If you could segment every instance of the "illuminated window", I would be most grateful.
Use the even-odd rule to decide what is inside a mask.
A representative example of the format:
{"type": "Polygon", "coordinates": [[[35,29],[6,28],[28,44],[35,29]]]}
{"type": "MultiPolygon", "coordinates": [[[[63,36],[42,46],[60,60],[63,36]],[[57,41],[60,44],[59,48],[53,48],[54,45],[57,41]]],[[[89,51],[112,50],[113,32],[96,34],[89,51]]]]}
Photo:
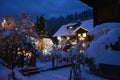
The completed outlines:
{"type": "Polygon", "coordinates": [[[74,27],[70,26],[67,26],[67,29],[72,29],[74,27]]]}
{"type": "Polygon", "coordinates": [[[80,35],[82,34],[78,34],[78,37],[82,36],[80,35]]]}
{"type": "Polygon", "coordinates": [[[72,26],[68,27],[71,29],[72,29],[72,26]]]}
{"type": "Polygon", "coordinates": [[[67,40],[71,39],[69,38],[71,37],[67,37],[67,40]]]}
{"type": "Polygon", "coordinates": [[[18,52],[18,54],[21,54],[21,52],[18,52]]]}
{"type": "Polygon", "coordinates": [[[62,37],[58,36],[57,39],[60,40],[61,38],[62,37]]]}
{"type": "Polygon", "coordinates": [[[83,33],[82,36],[85,37],[87,36],[86,33],[83,33]]]}
{"type": "Polygon", "coordinates": [[[18,52],[20,49],[21,48],[17,48],[18,52]]]}
{"type": "Polygon", "coordinates": [[[79,40],[85,40],[85,38],[81,36],[80,38],[79,36],[79,40]]]}

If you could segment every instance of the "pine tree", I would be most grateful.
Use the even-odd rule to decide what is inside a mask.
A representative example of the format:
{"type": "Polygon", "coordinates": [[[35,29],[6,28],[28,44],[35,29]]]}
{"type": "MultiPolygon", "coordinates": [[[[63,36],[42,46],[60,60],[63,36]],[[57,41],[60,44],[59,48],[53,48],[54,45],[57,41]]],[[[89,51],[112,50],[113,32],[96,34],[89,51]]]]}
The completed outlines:
{"type": "Polygon", "coordinates": [[[44,16],[41,16],[37,17],[37,20],[35,24],[35,30],[37,33],[40,39],[46,37],[47,37],[47,29],[45,20],[44,16]]]}

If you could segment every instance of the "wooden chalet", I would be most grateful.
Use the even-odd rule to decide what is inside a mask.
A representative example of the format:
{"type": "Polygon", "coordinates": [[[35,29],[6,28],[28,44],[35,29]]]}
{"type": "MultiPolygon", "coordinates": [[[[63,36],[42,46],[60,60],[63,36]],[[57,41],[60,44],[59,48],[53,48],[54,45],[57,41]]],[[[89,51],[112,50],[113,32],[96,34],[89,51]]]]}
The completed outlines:
{"type": "Polygon", "coordinates": [[[88,5],[89,6],[93,8],[94,22],[94,26],[95,26],[102,23],[107,22],[120,22],[120,0],[79,0],[81,1],[88,5]]]}
{"type": "Polygon", "coordinates": [[[67,25],[62,25],[58,30],[53,36],[53,37],[58,39],[58,41],[63,40],[63,39],[66,40],[73,40],[75,43],[72,44],[75,44],[76,43],[80,40],[86,40],[87,38],[87,32],[89,32],[93,27],[93,20],[91,19],[89,20],[87,20],[82,22],[81,21],[81,25],[77,25],[80,24],[80,22],[65,24],[67,25]]]}

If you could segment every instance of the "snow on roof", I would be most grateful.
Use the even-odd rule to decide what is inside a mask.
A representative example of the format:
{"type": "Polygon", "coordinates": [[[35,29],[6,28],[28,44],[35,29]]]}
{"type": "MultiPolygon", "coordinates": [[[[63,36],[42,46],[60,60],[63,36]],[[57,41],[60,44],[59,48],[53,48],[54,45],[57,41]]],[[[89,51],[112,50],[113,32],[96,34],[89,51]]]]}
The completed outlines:
{"type": "Polygon", "coordinates": [[[120,28],[120,22],[114,22],[110,23],[105,23],[98,25],[93,29],[92,30],[92,31],[88,33],[92,35],[97,34],[104,30],[108,30],[118,28],[120,28]]]}
{"type": "MultiPolygon", "coordinates": [[[[97,65],[97,63],[100,63],[109,64],[116,65],[120,65],[120,53],[119,55],[120,51],[116,51],[111,49],[110,45],[112,44],[112,45],[116,44],[114,43],[117,42],[120,36],[120,28],[116,28],[118,29],[112,29],[112,30],[107,33],[109,34],[105,34],[103,35],[95,41],[91,43],[89,48],[85,51],[85,55],[89,58],[94,58],[95,61],[97,65]],[[107,48],[106,50],[106,46],[109,46],[108,50],[107,48]]],[[[114,28],[116,26],[115,24],[114,28]]]]}
{"type": "Polygon", "coordinates": [[[93,29],[93,19],[89,19],[89,20],[82,21],[82,22],[81,26],[86,29],[90,31],[93,29]]]}
{"type": "Polygon", "coordinates": [[[53,36],[53,37],[57,36],[70,35],[69,31],[68,33],[66,26],[68,25],[62,25],[59,29],[53,36]]]}
{"type": "Polygon", "coordinates": [[[81,26],[80,26],[74,30],[72,34],[74,34],[77,30],[81,29],[80,28],[85,30],[88,31],[88,30],[81,26]]]}
{"type": "Polygon", "coordinates": [[[77,24],[75,23],[71,23],[64,25],[61,26],[58,30],[53,36],[53,37],[58,36],[71,35],[73,35],[74,32],[80,28],[82,28],[88,31],[93,29],[93,19],[89,19],[91,20],[82,21],[82,23],[79,27],[74,30],[70,32],[69,33],[66,27],[67,26],[71,26],[77,24]]]}

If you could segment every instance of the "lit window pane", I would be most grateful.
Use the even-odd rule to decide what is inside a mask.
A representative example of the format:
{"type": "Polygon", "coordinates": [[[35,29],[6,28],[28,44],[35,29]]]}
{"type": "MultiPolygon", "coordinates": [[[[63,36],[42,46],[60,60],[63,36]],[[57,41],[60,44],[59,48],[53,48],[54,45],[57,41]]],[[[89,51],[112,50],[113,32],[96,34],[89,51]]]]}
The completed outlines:
{"type": "Polygon", "coordinates": [[[82,34],[78,34],[78,37],[82,36],[80,35],[82,34]]]}
{"type": "Polygon", "coordinates": [[[86,37],[86,33],[83,33],[82,36],[85,37],[86,37]]]}

